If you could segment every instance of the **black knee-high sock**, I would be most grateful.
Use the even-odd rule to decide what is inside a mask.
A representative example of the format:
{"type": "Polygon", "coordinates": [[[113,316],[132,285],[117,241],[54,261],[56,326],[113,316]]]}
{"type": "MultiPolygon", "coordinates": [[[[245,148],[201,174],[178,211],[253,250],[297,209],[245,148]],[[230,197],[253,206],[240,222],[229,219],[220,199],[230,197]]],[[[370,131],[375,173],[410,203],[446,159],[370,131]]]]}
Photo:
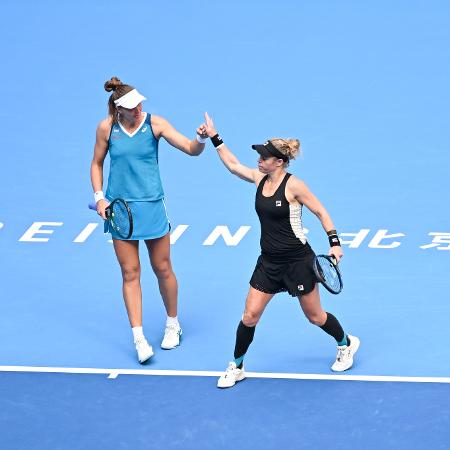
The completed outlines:
{"type": "Polygon", "coordinates": [[[342,327],[336,317],[330,313],[327,312],[327,319],[324,325],[320,326],[325,332],[335,338],[339,346],[340,345],[349,345],[348,339],[342,327]]]}
{"type": "MultiPolygon", "coordinates": [[[[236,340],[234,354],[234,359],[239,359],[243,357],[246,353],[253,339],[255,331],[255,326],[251,327],[246,326],[241,320],[239,323],[236,334],[236,340]]],[[[241,360],[237,367],[242,368],[242,362],[241,360]]]]}

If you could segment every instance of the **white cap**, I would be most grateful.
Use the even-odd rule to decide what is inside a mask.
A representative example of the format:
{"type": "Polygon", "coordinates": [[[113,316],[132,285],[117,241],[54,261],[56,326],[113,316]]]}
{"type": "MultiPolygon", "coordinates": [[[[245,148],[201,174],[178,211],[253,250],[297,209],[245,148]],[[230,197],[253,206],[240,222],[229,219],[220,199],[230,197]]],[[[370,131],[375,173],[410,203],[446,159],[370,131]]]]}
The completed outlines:
{"type": "Polygon", "coordinates": [[[136,89],[134,89],[129,92],[118,99],[114,101],[116,107],[120,107],[119,106],[123,107],[127,109],[132,109],[139,105],[142,101],[146,100],[146,98],[139,93],[136,89]]]}

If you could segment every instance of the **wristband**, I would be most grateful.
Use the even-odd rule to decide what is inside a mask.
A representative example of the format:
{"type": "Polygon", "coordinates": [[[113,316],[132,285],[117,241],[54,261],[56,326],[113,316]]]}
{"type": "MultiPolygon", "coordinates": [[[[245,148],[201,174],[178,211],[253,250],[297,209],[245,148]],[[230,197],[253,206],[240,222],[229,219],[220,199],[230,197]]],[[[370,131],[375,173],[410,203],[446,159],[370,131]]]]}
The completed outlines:
{"type": "Polygon", "coordinates": [[[103,192],[104,191],[98,191],[94,193],[94,197],[95,203],[96,203],[101,200],[105,198],[103,192]]]}
{"type": "Polygon", "coordinates": [[[205,144],[207,142],[208,138],[206,137],[207,138],[202,138],[198,133],[196,136],[196,140],[201,144],[205,144]]]}
{"type": "Polygon", "coordinates": [[[223,144],[224,143],[222,139],[219,134],[216,134],[216,135],[210,138],[212,143],[216,148],[223,144]]]}
{"type": "Polygon", "coordinates": [[[330,247],[337,246],[341,246],[341,244],[336,230],[331,230],[327,232],[327,233],[329,241],[330,247]]]}

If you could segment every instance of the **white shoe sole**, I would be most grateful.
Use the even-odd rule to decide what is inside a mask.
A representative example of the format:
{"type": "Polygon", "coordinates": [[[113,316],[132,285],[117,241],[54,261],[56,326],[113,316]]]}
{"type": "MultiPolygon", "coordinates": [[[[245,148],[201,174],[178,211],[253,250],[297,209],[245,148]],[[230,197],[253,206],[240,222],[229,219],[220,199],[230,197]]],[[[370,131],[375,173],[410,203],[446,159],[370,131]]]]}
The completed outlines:
{"type": "Polygon", "coordinates": [[[154,354],[153,350],[148,356],[146,356],[142,359],[140,359],[138,358],[139,363],[142,364],[149,360],[154,354]]]}
{"type": "Polygon", "coordinates": [[[178,344],[177,344],[174,346],[163,346],[163,343],[160,344],[161,349],[168,350],[174,349],[179,346],[180,346],[181,342],[182,332],[182,330],[179,336],[179,339],[178,344]]]}
{"type": "Polygon", "coordinates": [[[229,388],[235,386],[236,383],[245,379],[245,373],[241,373],[237,379],[235,379],[235,382],[231,384],[222,384],[221,386],[220,382],[221,378],[219,378],[217,385],[218,388],[224,389],[229,388]]]}
{"type": "Polygon", "coordinates": [[[174,346],[163,346],[161,343],[161,349],[165,350],[169,350],[177,348],[180,344],[180,343],[174,346]]]}

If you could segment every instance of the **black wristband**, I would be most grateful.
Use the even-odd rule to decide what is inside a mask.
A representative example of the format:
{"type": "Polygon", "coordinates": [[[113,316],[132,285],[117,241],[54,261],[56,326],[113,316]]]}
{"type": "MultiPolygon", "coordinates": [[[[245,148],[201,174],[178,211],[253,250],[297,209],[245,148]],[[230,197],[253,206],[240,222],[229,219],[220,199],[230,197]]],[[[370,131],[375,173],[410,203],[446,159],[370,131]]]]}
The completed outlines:
{"type": "Polygon", "coordinates": [[[212,143],[216,148],[223,144],[223,141],[219,134],[215,134],[217,135],[213,136],[210,138],[212,143]]]}
{"type": "Polygon", "coordinates": [[[334,233],[333,234],[329,234],[332,232],[327,232],[328,236],[330,247],[337,246],[341,246],[341,244],[338,236],[336,230],[330,230],[334,233]]]}

